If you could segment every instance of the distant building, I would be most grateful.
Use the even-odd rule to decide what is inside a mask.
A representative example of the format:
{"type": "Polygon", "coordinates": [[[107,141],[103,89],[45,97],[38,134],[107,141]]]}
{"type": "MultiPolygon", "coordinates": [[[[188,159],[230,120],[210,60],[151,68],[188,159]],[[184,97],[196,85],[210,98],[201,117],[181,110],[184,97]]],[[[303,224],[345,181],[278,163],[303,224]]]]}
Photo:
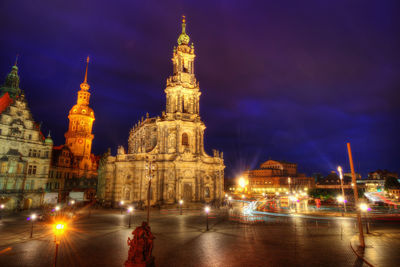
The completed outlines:
{"type": "Polygon", "coordinates": [[[358,180],[357,183],[364,186],[367,192],[380,192],[385,190],[385,182],[386,178],[392,177],[398,179],[398,173],[387,171],[389,170],[375,170],[377,171],[369,172],[368,174],[368,178],[366,179],[358,180]]]}
{"type": "MultiPolygon", "coordinates": [[[[248,189],[250,193],[257,193],[255,194],[281,192],[302,190],[306,189],[306,190],[314,187],[314,179],[303,174],[297,172],[297,164],[284,161],[268,160],[260,165],[259,169],[245,171],[242,176],[248,180],[248,189]]],[[[235,191],[239,188],[236,187],[230,188],[230,191],[235,191]]]]}
{"type": "Polygon", "coordinates": [[[398,179],[399,177],[398,173],[387,171],[389,170],[382,170],[378,169],[378,170],[371,172],[368,173],[368,179],[371,180],[384,180],[389,177],[392,177],[398,179]]]}
{"type": "MultiPolygon", "coordinates": [[[[333,170],[330,174],[317,180],[316,184],[316,188],[321,189],[341,189],[341,183],[339,175],[334,171],[333,170]]],[[[347,189],[351,189],[352,187],[352,181],[351,174],[345,173],[343,177],[343,188],[347,189]]],[[[362,177],[360,176],[356,174],[356,176],[362,177]]]]}
{"type": "Polygon", "coordinates": [[[5,204],[5,209],[28,209],[32,207],[38,207],[42,205],[44,201],[44,193],[49,171],[52,144],[53,144],[51,137],[45,138],[41,132],[39,123],[34,121],[23,91],[19,87],[20,80],[18,74],[18,66],[14,65],[4,84],[0,89],[0,203],[5,204]]]}
{"type": "Polygon", "coordinates": [[[134,202],[147,204],[147,198],[150,171],[152,176],[150,191],[151,205],[158,204],[171,204],[176,203],[182,198],[186,204],[197,202],[219,202],[223,198],[224,168],[223,154],[215,150],[212,156],[208,155],[204,148],[204,132],[206,127],[200,116],[200,89],[194,70],[195,51],[194,46],[189,44],[189,37],[186,33],[186,24],[184,19],[181,33],[178,40],[178,46],[174,48],[172,57],[173,73],[167,80],[165,91],[166,97],[166,110],[162,112],[161,116],[142,118],[130,131],[127,151],[120,145],[116,156],[108,156],[106,162],[102,161],[102,167],[99,171],[99,198],[109,203],[116,204],[122,200],[126,203],[134,202]],[[153,170],[146,168],[151,160],[153,170]]]}
{"type": "MultiPolygon", "coordinates": [[[[94,136],[92,133],[92,127],[95,119],[94,112],[89,106],[90,94],[89,90],[90,86],[87,82],[87,73],[88,67],[87,65],[84,81],[80,86],[81,90],[78,93],[77,103],[71,109],[68,116],[69,122],[68,130],[65,134],[65,145],[57,146],[53,147],[53,154],[51,162],[50,179],[46,187],[48,192],[58,192],[58,202],[66,201],[70,198],[79,198],[78,201],[91,200],[95,199],[97,184],[97,171],[99,158],[91,153],[92,143],[94,136]]],[[[89,57],[86,62],[89,63],[89,57]]]]}

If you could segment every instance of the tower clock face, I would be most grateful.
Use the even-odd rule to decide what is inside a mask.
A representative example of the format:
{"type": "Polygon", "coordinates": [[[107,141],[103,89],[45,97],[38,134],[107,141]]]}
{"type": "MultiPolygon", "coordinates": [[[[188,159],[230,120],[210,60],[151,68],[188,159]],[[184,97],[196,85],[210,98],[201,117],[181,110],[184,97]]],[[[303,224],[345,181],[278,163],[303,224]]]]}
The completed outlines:
{"type": "Polygon", "coordinates": [[[83,140],[82,139],[78,139],[78,143],[81,144],[83,143],[83,140]]]}

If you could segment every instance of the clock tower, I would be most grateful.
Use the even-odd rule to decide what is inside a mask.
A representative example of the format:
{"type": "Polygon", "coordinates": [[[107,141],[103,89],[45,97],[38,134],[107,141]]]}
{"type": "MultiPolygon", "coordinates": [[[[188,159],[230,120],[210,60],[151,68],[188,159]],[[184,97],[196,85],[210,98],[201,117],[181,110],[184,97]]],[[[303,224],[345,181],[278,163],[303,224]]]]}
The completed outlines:
{"type": "Polygon", "coordinates": [[[87,76],[89,57],[87,57],[87,63],[85,75],[83,83],[80,86],[81,89],[78,93],[77,103],[71,109],[68,116],[69,122],[68,130],[65,134],[66,144],[70,149],[74,156],[79,159],[79,169],[91,169],[92,162],[90,158],[91,152],[92,141],[94,137],[92,133],[92,128],[95,118],[93,110],[89,106],[90,93],[88,91],[90,87],[87,81],[87,76]]]}

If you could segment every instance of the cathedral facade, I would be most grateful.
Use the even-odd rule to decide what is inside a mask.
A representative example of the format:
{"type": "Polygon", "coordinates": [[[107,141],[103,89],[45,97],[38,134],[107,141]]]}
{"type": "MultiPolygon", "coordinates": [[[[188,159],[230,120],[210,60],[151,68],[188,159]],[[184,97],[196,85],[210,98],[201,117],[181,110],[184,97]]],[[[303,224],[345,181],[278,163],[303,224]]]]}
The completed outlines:
{"type": "Polygon", "coordinates": [[[187,203],[200,202],[218,202],[223,198],[224,182],[224,168],[223,153],[213,150],[213,156],[208,155],[204,149],[204,136],[205,126],[200,117],[199,103],[201,94],[198,81],[195,76],[194,68],[195,52],[193,44],[189,45],[190,38],[186,33],[186,25],[185,18],[183,18],[182,31],[178,39],[178,46],[174,47],[172,60],[173,68],[173,74],[167,79],[165,91],[166,97],[166,108],[160,116],[142,118],[130,131],[127,151],[120,145],[116,156],[108,155],[101,160],[99,171],[98,198],[114,205],[121,200],[127,203],[146,203],[148,190],[150,194],[151,205],[158,204],[172,204],[182,199],[187,203]],[[151,185],[149,190],[149,182],[151,178],[151,185]]]}
{"type": "Polygon", "coordinates": [[[35,121],[29,108],[24,93],[19,87],[20,79],[18,73],[18,66],[15,64],[2,87],[0,89],[0,203],[5,205],[5,209],[26,209],[38,207],[43,204],[46,184],[48,180],[48,175],[53,142],[49,135],[46,139],[40,129],[40,124],[35,121]]]}

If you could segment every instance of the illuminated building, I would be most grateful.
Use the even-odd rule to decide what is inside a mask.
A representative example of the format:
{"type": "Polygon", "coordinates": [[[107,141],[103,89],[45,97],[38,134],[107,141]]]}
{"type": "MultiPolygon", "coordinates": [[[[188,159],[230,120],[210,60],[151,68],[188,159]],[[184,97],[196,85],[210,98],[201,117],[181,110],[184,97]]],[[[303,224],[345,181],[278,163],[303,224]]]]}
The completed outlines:
{"type": "Polygon", "coordinates": [[[64,200],[66,201],[71,192],[82,192],[84,200],[89,200],[94,198],[97,185],[97,170],[99,158],[91,153],[92,141],[94,137],[92,133],[92,128],[95,117],[94,112],[89,106],[90,94],[89,89],[90,87],[87,80],[89,58],[88,56],[86,70],[83,83],[81,83],[77,98],[77,102],[71,109],[68,116],[69,122],[69,126],[65,136],[65,145],[55,146],[53,150],[52,164],[49,176],[51,180],[47,185],[47,191],[58,192],[59,201],[64,200]]]}
{"type": "Polygon", "coordinates": [[[50,163],[51,151],[53,142],[50,136],[45,138],[40,129],[40,124],[36,122],[33,118],[23,91],[19,87],[20,81],[17,64],[15,64],[6,79],[5,83],[1,86],[0,99],[0,203],[5,205],[5,209],[13,209],[18,208],[23,209],[36,208],[43,204],[44,189],[47,181],[50,163]]]}
{"type": "MultiPolygon", "coordinates": [[[[241,176],[248,181],[248,192],[252,194],[272,193],[279,192],[294,191],[308,189],[314,187],[314,179],[297,172],[297,164],[283,161],[269,160],[260,165],[260,169],[249,170],[245,171],[241,176]]],[[[228,187],[230,191],[240,191],[238,184],[237,186],[228,187]]]]}
{"type": "Polygon", "coordinates": [[[190,38],[186,33],[186,25],[184,18],[182,24],[182,32],[178,39],[178,46],[174,48],[172,57],[173,69],[173,74],[167,79],[165,92],[166,96],[166,108],[159,117],[144,117],[130,130],[127,152],[123,147],[119,147],[116,156],[109,156],[99,172],[98,198],[111,203],[116,203],[122,200],[126,202],[145,202],[147,198],[147,171],[145,167],[148,159],[152,160],[155,167],[153,179],[151,185],[151,204],[171,204],[183,199],[185,204],[192,202],[202,202],[219,201],[224,197],[223,188],[224,170],[223,153],[214,150],[213,156],[209,156],[204,149],[204,134],[205,126],[200,117],[199,103],[201,92],[194,71],[195,50],[193,44],[189,45],[190,38]]]}

